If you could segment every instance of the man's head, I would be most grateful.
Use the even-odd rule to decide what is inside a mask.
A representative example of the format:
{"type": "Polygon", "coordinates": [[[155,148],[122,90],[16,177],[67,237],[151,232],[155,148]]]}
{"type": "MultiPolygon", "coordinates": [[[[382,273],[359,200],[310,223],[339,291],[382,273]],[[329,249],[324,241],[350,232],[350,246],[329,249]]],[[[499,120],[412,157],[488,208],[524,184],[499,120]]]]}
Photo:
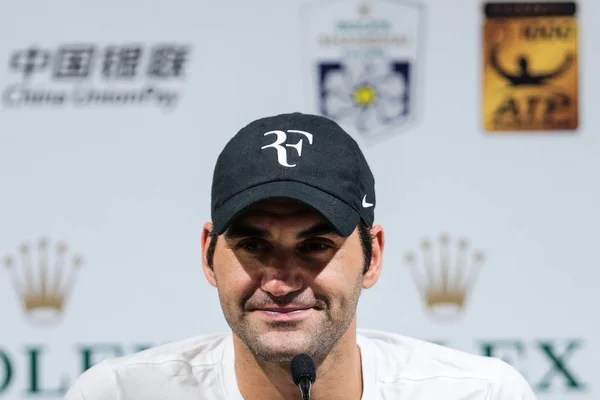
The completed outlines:
{"type": "Polygon", "coordinates": [[[208,281],[217,288],[225,317],[234,334],[260,359],[275,362],[289,362],[297,353],[306,352],[318,358],[327,353],[344,335],[353,322],[361,289],[373,286],[379,278],[384,241],[382,228],[373,226],[375,197],[373,176],[363,155],[355,141],[335,123],[322,117],[295,113],[261,119],[248,124],[228,143],[218,159],[213,178],[212,199],[212,222],[205,225],[203,236],[204,270],[208,281]]]}

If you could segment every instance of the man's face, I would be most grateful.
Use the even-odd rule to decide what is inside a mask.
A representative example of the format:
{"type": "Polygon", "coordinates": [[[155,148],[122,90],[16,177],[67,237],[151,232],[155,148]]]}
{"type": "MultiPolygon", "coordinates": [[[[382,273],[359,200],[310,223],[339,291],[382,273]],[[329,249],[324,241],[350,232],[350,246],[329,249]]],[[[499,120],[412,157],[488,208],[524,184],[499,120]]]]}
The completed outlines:
{"type": "Polygon", "coordinates": [[[217,288],[224,315],[234,334],[238,336],[258,358],[273,362],[288,362],[297,354],[302,352],[317,356],[329,350],[346,331],[353,320],[363,281],[364,257],[357,229],[347,238],[340,237],[320,215],[303,206],[287,201],[271,201],[256,206],[231,225],[227,232],[218,239],[214,254],[213,269],[206,272],[209,279],[217,288]]]}

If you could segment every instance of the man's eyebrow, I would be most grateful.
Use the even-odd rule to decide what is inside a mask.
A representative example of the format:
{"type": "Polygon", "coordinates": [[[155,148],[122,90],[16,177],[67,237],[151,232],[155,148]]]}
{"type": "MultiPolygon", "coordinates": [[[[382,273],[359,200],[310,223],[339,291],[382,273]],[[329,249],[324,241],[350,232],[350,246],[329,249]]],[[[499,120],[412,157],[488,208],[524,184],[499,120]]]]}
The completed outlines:
{"type": "Polygon", "coordinates": [[[325,222],[321,222],[297,234],[297,238],[306,238],[314,236],[333,234],[339,237],[339,235],[333,226],[329,223],[325,222]]]}
{"type": "MultiPolygon", "coordinates": [[[[270,232],[268,230],[264,229],[244,223],[234,223],[230,227],[224,234],[225,238],[232,239],[247,237],[252,237],[265,238],[270,236],[270,232]]],[[[320,222],[310,227],[297,234],[297,238],[302,239],[315,236],[333,234],[339,237],[339,235],[333,226],[329,223],[320,222]]]]}
{"type": "Polygon", "coordinates": [[[232,239],[246,237],[257,237],[264,238],[269,236],[268,230],[260,228],[243,223],[235,223],[230,226],[224,234],[225,238],[232,239]]]}

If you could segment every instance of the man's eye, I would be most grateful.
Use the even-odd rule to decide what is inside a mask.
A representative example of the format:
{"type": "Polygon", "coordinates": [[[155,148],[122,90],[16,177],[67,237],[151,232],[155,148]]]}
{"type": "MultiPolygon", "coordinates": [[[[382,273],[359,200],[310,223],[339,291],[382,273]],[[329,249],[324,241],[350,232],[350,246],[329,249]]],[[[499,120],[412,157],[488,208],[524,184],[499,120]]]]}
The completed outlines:
{"type": "Polygon", "coordinates": [[[269,249],[270,245],[264,240],[249,239],[243,241],[238,244],[237,248],[242,249],[248,252],[255,253],[263,252],[269,249]]]}
{"type": "Polygon", "coordinates": [[[301,244],[300,243],[299,249],[303,252],[316,253],[325,251],[331,248],[332,247],[323,242],[317,241],[312,241],[308,242],[305,242],[301,244]]]}

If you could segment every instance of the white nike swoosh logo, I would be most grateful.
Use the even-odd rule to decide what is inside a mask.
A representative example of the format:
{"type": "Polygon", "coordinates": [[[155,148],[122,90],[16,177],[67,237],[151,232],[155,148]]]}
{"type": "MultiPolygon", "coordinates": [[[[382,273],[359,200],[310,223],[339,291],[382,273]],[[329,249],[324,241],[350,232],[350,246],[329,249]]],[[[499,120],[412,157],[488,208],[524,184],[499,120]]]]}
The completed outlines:
{"type": "Polygon", "coordinates": [[[368,203],[366,200],[367,195],[365,195],[362,200],[362,204],[363,208],[365,208],[372,207],[373,205],[372,203],[368,203]]]}

